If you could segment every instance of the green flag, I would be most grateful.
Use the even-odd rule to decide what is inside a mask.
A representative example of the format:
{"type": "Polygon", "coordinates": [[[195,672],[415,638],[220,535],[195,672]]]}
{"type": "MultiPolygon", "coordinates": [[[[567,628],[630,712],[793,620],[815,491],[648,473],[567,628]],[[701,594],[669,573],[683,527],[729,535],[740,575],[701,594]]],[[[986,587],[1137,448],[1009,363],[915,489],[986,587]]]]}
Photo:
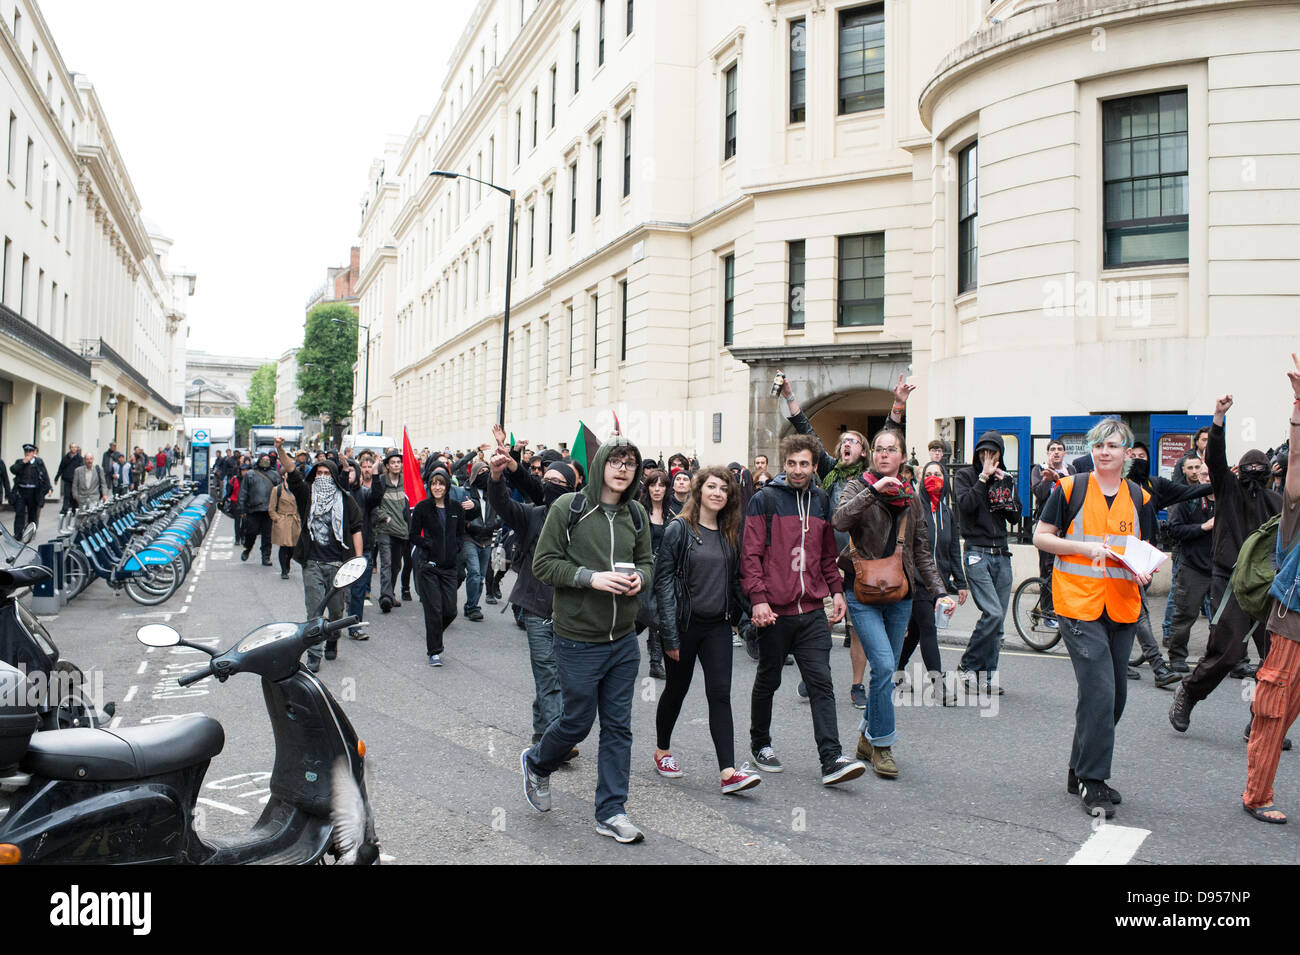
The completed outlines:
{"type": "Polygon", "coordinates": [[[571,459],[581,465],[584,474],[590,482],[589,462],[593,461],[601,443],[584,423],[580,420],[578,432],[574,440],[571,459]]]}

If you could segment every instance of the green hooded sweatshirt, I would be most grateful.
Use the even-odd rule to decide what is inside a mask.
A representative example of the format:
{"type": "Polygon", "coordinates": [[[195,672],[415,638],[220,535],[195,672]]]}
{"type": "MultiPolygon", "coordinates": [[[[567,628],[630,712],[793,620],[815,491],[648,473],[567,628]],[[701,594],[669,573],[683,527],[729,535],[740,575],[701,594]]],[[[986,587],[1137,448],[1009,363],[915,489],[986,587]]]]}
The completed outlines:
{"type": "Polygon", "coordinates": [[[652,591],[653,552],[649,520],[640,504],[635,501],[641,470],[641,456],[625,437],[615,437],[601,445],[588,471],[588,482],[580,492],[562,495],[551,505],[535,548],[532,568],[535,578],[554,587],[553,624],[555,635],[578,642],[611,642],[634,631],[640,597],[611,594],[590,587],[593,573],[613,571],[615,562],[634,563],[641,580],[640,594],[648,596],[652,591]],[[615,447],[631,447],[636,454],[634,478],[615,508],[602,506],[600,500],[606,460],[615,447]],[[576,524],[570,525],[571,501],[576,497],[583,500],[582,514],[576,524]],[[630,511],[639,508],[640,530],[638,534],[630,511]]]}

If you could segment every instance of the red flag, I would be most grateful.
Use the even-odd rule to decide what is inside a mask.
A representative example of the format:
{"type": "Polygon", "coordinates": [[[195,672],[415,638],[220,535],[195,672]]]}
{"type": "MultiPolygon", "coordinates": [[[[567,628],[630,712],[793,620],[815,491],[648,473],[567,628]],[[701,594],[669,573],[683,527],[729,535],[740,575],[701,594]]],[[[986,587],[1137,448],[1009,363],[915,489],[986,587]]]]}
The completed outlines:
{"type": "Polygon", "coordinates": [[[615,434],[623,435],[622,429],[616,412],[611,411],[614,421],[614,430],[615,434]]]}
{"type": "Polygon", "coordinates": [[[410,506],[413,507],[427,497],[420,471],[420,468],[412,448],[407,431],[404,425],[403,432],[403,486],[410,506]]]}

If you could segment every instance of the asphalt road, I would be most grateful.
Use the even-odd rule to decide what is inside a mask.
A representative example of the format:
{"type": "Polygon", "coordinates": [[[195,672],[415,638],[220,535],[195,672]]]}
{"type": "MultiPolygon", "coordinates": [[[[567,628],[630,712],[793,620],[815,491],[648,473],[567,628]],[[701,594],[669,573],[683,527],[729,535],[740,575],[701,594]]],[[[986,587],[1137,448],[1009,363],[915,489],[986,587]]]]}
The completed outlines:
{"type": "MultiPolygon", "coordinates": [[[[633,712],[633,772],[627,812],[647,834],[645,843],[626,847],[594,834],[593,807],[597,729],[580,747],[583,755],[552,777],[553,812],[534,813],[523,799],[517,758],[531,736],[532,681],[525,638],[509,614],[487,606],[482,624],[459,618],[447,632],[444,668],[426,666],[420,606],[415,602],[382,616],[373,608],[372,640],[341,643],[339,660],[325,663],[320,676],[341,701],[368,747],[369,786],[384,853],[398,863],[628,862],[859,863],[1066,863],[1087,843],[1138,863],[1294,863],[1298,826],[1273,827],[1252,820],[1239,809],[1245,773],[1243,682],[1230,680],[1196,710],[1189,734],[1175,734],[1165,717],[1171,694],[1152,687],[1149,670],[1130,689],[1128,709],[1118,731],[1113,784],[1125,796],[1109,833],[1095,837],[1093,822],[1064,788],[1076,689],[1065,654],[1022,651],[1012,629],[1001,659],[1005,695],[988,707],[899,706],[898,780],[866,776],[837,788],[821,786],[808,706],[796,696],[797,673],[788,667],[773,712],[774,745],[787,767],[745,795],[723,797],[718,786],[702,684],[698,675],[674,735],[674,752],[686,775],[677,781],[660,778],[652,766],[654,711],[661,686],[643,673],[633,712]]],[[[142,608],[98,582],[46,623],[66,658],[103,674],[105,694],[127,726],[201,711],[222,721],[228,742],[208,770],[199,820],[206,831],[228,835],[251,826],[264,799],[273,750],[260,687],[251,675],[180,690],[174,680],[206,658],[186,648],[147,650],[133,634],[144,623],[168,622],[189,639],[224,648],[262,623],[304,617],[301,575],[296,565],[288,582],[254,558],[242,564],[228,517],[219,517],[183,590],[160,608],[142,608]]],[[[851,754],[860,714],[848,703],[849,653],[837,641],[833,654],[840,739],[851,754]]],[[[753,664],[739,648],[734,655],[733,701],[739,759],[745,759],[753,664]]],[[[1277,781],[1278,805],[1300,816],[1300,753],[1284,754],[1277,781]]],[[[956,666],[960,648],[944,647],[945,665],[956,666]]],[[[1203,646],[1203,621],[1192,650],[1203,646]]],[[[973,619],[964,607],[954,623],[973,619]]]]}

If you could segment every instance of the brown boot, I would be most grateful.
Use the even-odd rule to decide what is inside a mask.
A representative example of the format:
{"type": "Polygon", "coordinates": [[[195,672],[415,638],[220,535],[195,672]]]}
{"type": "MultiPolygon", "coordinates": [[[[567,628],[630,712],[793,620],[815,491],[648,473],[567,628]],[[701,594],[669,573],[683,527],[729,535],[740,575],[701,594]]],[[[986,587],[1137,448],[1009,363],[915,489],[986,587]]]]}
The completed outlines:
{"type": "Polygon", "coordinates": [[[891,747],[874,746],[872,750],[871,760],[873,768],[877,775],[883,778],[898,778],[899,770],[892,755],[891,747]]]}
{"type": "Polygon", "coordinates": [[[874,765],[874,749],[872,744],[866,739],[865,735],[860,733],[856,749],[856,757],[864,762],[871,761],[874,765]]]}

